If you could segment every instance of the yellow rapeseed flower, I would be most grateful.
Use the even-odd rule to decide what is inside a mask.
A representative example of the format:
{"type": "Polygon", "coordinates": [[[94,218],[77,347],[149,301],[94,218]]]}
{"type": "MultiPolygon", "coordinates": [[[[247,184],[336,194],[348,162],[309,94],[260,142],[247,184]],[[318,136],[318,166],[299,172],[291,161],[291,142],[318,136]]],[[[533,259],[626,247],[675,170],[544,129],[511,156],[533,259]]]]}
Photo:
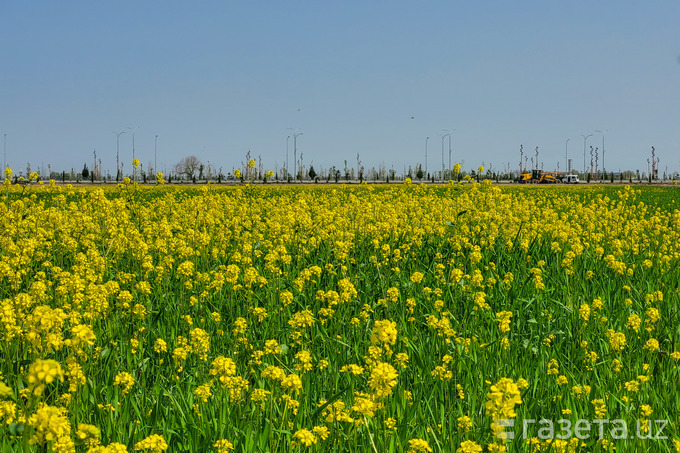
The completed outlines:
{"type": "Polygon", "coordinates": [[[160,453],[168,449],[168,445],[163,436],[157,434],[153,434],[136,443],[134,446],[134,451],[142,451],[150,453],[160,453]]]}
{"type": "Polygon", "coordinates": [[[134,377],[130,373],[126,372],[120,372],[115,376],[114,380],[113,385],[122,387],[122,391],[123,395],[128,394],[135,382],[134,377]]]}
{"type": "Polygon", "coordinates": [[[382,398],[390,395],[397,382],[398,373],[397,372],[392,365],[384,362],[379,362],[373,369],[370,376],[369,383],[371,390],[376,397],[377,398],[382,398]]]}
{"type": "Polygon", "coordinates": [[[432,453],[432,449],[427,441],[419,438],[415,438],[408,441],[409,449],[406,453],[432,453]]]}
{"type": "Polygon", "coordinates": [[[57,361],[50,359],[45,360],[41,359],[38,359],[29,366],[28,380],[29,388],[36,396],[42,396],[46,386],[57,380],[64,382],[64,372],[61,366],[57,361]]]}

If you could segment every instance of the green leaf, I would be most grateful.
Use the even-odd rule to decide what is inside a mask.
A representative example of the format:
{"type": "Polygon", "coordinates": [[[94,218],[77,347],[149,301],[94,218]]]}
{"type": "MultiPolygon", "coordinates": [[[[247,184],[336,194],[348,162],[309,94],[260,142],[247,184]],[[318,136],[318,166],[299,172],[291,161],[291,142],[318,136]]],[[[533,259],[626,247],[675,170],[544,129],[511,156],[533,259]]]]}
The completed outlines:
{"type": "Polygon", "coordinates": [[[23,432],[25,427],[23,423],[11,423],[9,426],[9,430],[11,435],[16,436],[20,436],[23,432]]]}

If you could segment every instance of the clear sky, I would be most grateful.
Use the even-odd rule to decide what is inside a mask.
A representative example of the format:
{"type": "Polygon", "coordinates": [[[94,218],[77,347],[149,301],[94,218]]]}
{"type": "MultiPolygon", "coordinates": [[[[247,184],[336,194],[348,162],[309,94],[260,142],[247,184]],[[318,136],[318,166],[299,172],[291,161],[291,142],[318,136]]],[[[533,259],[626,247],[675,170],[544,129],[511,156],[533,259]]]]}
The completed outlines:
{"type": "MultiPolygon", "coordinates": [[[[651,146],[655,146],[661,170],[680,171],[680,2],[674,1],[414,1],[90,1],[2,1],[0,9],[0,134],[6,134],[7,163],[16,169],[46,167],[81,170],[86,161],[90,168],[95,147],[105,169],[115,174],[116,132],[135,128],[135,150],[145,167],[153,163],[156,134],[159,170],[168,169],[190,153],[226,172],[239,165],[248,151],[262,158],[266,170],[284,163],[289,128],[299,129],[297,147],[307,165],[355,165],[358,152],[365,167],[384,165],[401,172],[405,166],[423,162],[428,135],[428,169],[441,169],[442,129],[452,130],[453,162],[463,162],[465,168],[519,166],[519,146],[532,156],[536,145],[545,169],[564,168],[565,143],[577,169],[583,168],[583,135],[592,134],[587,144],[602,147],[602,135],[593,130],[605,131],[606,169],[646,169],[651,146]]],[[[132,133],[120,135],[120,153],[127,173],[132,159],[132,133]]],[[[290,166],[293,159],[293,139],[289,141],[290,166]]],[[[448,167],[448,138],[444,144],[448,167]]]]}

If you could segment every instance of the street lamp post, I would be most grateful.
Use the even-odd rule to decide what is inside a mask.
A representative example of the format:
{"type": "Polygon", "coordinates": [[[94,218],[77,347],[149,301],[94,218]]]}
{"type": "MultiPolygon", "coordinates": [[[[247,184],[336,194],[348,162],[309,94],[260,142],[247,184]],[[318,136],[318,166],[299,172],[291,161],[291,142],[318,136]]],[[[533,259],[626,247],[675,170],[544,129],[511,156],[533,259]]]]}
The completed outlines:
{"type": "MultiPolygon", "coordinates": [[[[3,174],[7,167],[6,160],[6,138],[7,134],[5,133],[4,132],[3,145],[3,174]]],[[[6,177],[3,177],[3,181],[5,178],[6,177]]]]}
{"type": "Polygon", "coordinates": [[[448,132],[445,134],[440,134],[440,135],[442,139],[442,157],[441,155],[442,163],[442,167],[441,178],[443,181],[444,177],[445,164],[444,161],[444,140],[447,136],[450,137],[450,132],[447,130],[443,130],[443,132],[448,132]]]}
{"type": "Polygon", "coordinates": [[[451,156],[452,152],[451,145],[451,138],[449,135],[449,143],[448,160],[448,168],[450,172],[451,168],[451,156]]]}
{"type": "MultiPolygon", "coordinates": [[[[134,161],[136,157],[135,150],[135,133],[138,128],[139,130],[139,126],[138,126],[133,129],[133,128],[128,127],[132,132],[132,147],[133,161],[134,161]]],[[[136,169],[133,164],[133,181],[136,181],[136,169]]]]}
{"type": "Polygon", "coordinates": [[[430,137],[426,137],[425,146],[425,174],[427,177],[428,159],[428,141],[430,137]]]}
{"type": "Polygon", "coordinates": [[[583,139],[584,137],[584,142],[583,167],[583,172],[585,175],[586,171],[586,144],[587,138],[591,137],[594,134],[584,135],[582,134],[583,139]]]}
{"type": "Polygon", "coordinates": [[[286,158],[285,173],[285,177],[287,181],[289,175],[288,156],[289,143],[290,135],[287,136],[286,147],[286,158]]]}
{"type": "Polygon", "coordinates": [[[651,159],[647,158],[648,168],[648,172],[647,177],[648,175],[648,179],[651,183],[650,165],[650,160],[651,159]]]}
{"type": "Polygon", "coordinates": [[[605,162],[605,132],[607,132],[606,128],[604,131],[597,130],[593,131],[602,134],[602,166],[603,172],[606,171],[605,162]]]}
{"type": "Polygon", "coordinates": [[[135,133],[138,128],[139,130],[139,126],[132,130],[132,143],[133,161],[136,157],[135,150],[135,133]]]}
{"type": "Polygon", "coordinates": [[[301,132],[297,133],[295,133],[293,134],[294,142],[294,156],[295,172],[295,176],[296,180],[298,176],[297,157],[296,159],[297,154],[296,143],[297,136],[302,135],[304,134],[301,132]]]}
{"type": "Polygon", "coordinates": [[[117,132],[114,131],[114,133],[117,137],[117,142],[116,163],[117,170],[116,175],[116,179],[117,183],[119,181],[120,171],[119,147],[119,137],[127,131],[117,132]]]}
{"type": "Polygon", "coordinates": [[[569,137],[566,141],[565,148],[565,172],[569,172],[568,161],[568,142],[570,141],[569,137]]]}
{"type": "MultiPolygon", "coordinates": [[[[450,172],[452,168],[451,163],[451,156],[452,152],[451,141],[452,138],[450,133],[449,136],[449,151],[448,168],[450,172]]],[[[455,129],[451,131],[455,131],[455,129]]]]}
{"type": "Polygon", "coordinates": [[[155,137],[154,148],[154,172],[157,173],[158,173],[157,168],[157,142],[158,136],[156,133],[155,137]]]}

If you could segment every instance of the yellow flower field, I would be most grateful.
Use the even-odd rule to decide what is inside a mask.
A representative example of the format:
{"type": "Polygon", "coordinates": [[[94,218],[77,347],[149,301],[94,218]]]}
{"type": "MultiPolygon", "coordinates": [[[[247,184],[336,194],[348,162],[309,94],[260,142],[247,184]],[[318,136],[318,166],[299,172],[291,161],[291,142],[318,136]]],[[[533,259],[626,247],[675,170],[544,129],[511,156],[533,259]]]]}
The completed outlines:
{"type": "Polygon", "coordinates": [[[33,451],[75,452],[283,452],[287,451],[350,452],[598,452],[680,451],[680,313],[680,217],[674,188],[586,187],[502,187],[474,184],[440,186],[404,185],[182,187],[121,185],[113,189],[47,186],[3,187],[0,221],[0,452],[33,451]],[[624,421],[628,430],[623,434],[614,420],[624,421]]]}

